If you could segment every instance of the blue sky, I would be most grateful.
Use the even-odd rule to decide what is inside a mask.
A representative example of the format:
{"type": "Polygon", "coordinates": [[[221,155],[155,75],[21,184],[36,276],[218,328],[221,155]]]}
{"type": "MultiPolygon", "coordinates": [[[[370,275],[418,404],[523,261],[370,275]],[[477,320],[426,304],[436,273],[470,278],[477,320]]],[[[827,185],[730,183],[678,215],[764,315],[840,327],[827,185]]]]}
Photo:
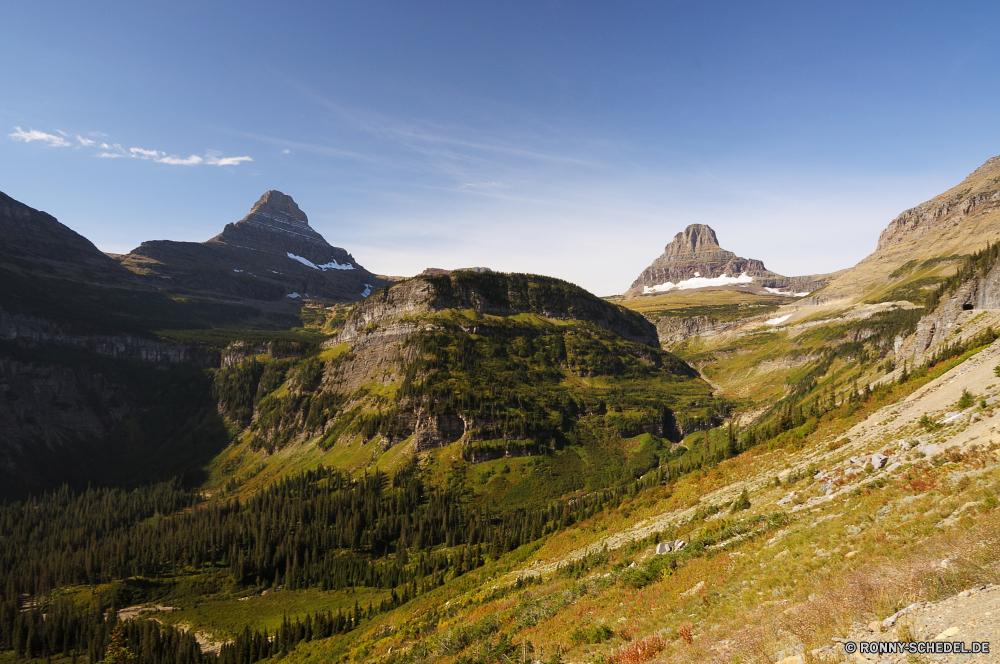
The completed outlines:
{"type": "Polygon", "coordinates": [[[426,267],[478,266],[559,275],[602,295],[622,292],[678,231],[691,222],[715,227],[723,246],[787,275],[830,271],[852,265],[874,249],[878,234],[895,215],[951,187],[1000,149],[1000,51],[994,43],[1000,8],[996,3],[602,3],[537,1],[493,3],[34,2],[5,6],[0,57],[0,191],[53,214],[106,251],[125,252],[148,239],[206,240],[243,216],[264,191],[276,188],[293,196],[323,236],[378,273],[411,275],[426,267]]]}

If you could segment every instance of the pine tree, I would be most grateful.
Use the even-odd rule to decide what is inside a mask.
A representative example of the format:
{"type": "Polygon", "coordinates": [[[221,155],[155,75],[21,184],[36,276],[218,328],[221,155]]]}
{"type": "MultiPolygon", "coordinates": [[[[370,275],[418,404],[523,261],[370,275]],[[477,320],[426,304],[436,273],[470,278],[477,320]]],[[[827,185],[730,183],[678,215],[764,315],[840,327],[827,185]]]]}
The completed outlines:
{"type": "Polygon", "coordinates": [[[101,660],[101,664],[131,664],[136,660],[136,656],[132,653],[126,645],[124,631],[122,622],[118,622],[111,634],[111,642],[107,649],[105,658],[101,660]]]}

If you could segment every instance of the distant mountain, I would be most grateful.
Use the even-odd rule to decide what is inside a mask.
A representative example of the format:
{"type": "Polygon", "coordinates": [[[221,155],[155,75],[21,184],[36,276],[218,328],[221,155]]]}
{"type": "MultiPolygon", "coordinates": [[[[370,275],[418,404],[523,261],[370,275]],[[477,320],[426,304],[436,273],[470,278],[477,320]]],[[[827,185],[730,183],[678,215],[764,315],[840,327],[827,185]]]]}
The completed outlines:
{"type": "Polygon", "coordinates": [[[988,160],[956,186],[924,203],[901,213],[882,231],[875,251],[833,281],[810,301],[820,304],[909,300],[919,302],[935,285],[954,272],[962,257],[984,249],[988,244],[1000,242],[1000,155],[988,160]]]}
{"type": "Polygon", "coordinates": [[[0,248],[0,267],[23,273],[31,273],[56,276],[65,279],[120,285],[132,281],[130,273],[111,258],[99,251],[90,241],[59,222],[49,214],[30,207],[0,192],[0,234],[3,238],[0,248]]]}
{"type": "Polygon", "coordinates": [[[364,269],[345,249],[332,246],[309,225],[307,217],[289,195],[272,190],[265,193],[241,221],[226,225],[222,233],[203,243],[179,242],[166,240],[145,242],[121,259],[123,265],[146,280],[175,293],[263,301],[286,301],[309,297],[340,301],[356,301],[389,282],[364,269]]]}
{"type": "Polygon", "coordinates": [[[767,269],[761,260],[743,258],[720,247],[715,231],[707,225],[691,224],[664,248],[664,253],[642,272],[625,295],[633,296],[709,287],[729,287],[743,289],[748,292],[803,296],[825,284],[828,275],[815,275],[796,277],[785,277],[767,269]]]}

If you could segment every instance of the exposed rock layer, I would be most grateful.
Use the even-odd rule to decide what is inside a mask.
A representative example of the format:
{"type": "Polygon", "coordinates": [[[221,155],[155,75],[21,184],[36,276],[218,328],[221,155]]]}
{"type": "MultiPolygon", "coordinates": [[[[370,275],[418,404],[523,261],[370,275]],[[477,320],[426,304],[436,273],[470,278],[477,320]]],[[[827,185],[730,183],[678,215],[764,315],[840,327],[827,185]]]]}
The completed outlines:
{"type": "Polygon", "coordinates": [[[725,276],[733,278],[745,275],[752,278],[753,290],[764,288],[788,289],[792,292],[810,291],[823,285],[826,275],[814,275],[806,277],[785,277],[768,270],[760,260],[743,258],[730,251],[720,248],[715,230],[704,224],[691,224],[664,248],[664,253],[640,274],[628,291],[629,296],[643,294],[645,288],[662,285],[668,282],[675,284],[692,279],[701,278],[710,279],[725,276]]]}
{"type": "MultiPolygon", "coordinates": [[[[938,196],[900,214],[880,234],[876,250],[852,268],[846,271],[809,300],[808,304],[829,304],[865,301],[886,301],[898,299],[892,292],[894,285],[903,282],[908,275],[898,273],[899,268],[907,264],[917,265],[932,259],[970,254],[1000,240],[1000,157],[993,157],[969,175],[958,185],[938,196]]],[[[950,272],[952,263],[943,263],[936,275],[942,276],[950,272]]]]}
{"type": "Polygon", "coordinates": [[[307,218],[291,197],[276,191],[268,191],[253,207],[250,213],[238,222],[227,224],[222,233],[203,243],[160,241],[145,242],[122,259],[125,266],[161,287],[165,286],[179,292],[251,300],[289,301],[308,296],[341,301],[356,301],[389,282],[367,271],[344,249],[329,245],[321,235],[309,226],[307,218]]]}

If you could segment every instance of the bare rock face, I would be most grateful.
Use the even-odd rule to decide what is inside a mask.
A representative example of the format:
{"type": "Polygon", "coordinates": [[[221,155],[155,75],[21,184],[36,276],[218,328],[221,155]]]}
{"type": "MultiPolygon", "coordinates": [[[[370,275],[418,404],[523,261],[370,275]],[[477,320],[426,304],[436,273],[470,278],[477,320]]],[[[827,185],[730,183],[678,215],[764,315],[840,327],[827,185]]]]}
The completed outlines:
{"type": "Polygon", "coordinates": [[[226,225],[222,233],[203,243],[164,241],[145,242],[122,259],[122,263],[132,271],[176,292],[205,296],[284,302],[310,297],[339,301],[357,301],[388,282],[367,271],[344,249],[332,246],[309,225],[307,216],[289,195],[273,190],[265,193],[242,220],[226,225]]]}
{"type": "MultiPolygon", "coordinates": [[[[897,271],[909,265],[921,269],[936,262],[970,254],[983,249],[989,244],[1000,241],[1000,156],[988,160],[954,187],[931,199],[898,215],[880,234],[876,250],[854,266],[831,280],[812,304],[889,301],[895,299],[892,286],[909,276],[897,271]]],[[[946,270],[940,269],[934,276],[947,277],[946,270]]]]}
{"type": "Polygon", "coordinates": [[[678,317],[661,316],[657,321],[656,325],[662,347],[668,348],[674,343],[693,337],[709,337],[750,324],[761,324],[769,317],[765,315],[726,321],[720,321],[706,316],[678,317]]]}
{"type": "Polygon", "coordinates": [[[963,311],[994,310],[1000,309],[1000,264],[984,276],[978,276],[968,280],[960,286],[931,313],[922,317],[918,323],[913,345],[908,347],[905,356],[918,355],[935,345],[942,342],[952,333],[959,318],[963,311]]]}
{"type": "Polygon", "coordinates": [[[822,286],[825,282],[822,275],[806,277],[784,277],[768,270],[760,260],[742,258],[720,246],[715,232],[711,227],[701,224],[691,224],[664,247],[664,253],[640,274],[627,293],[632,296],[670,290],[683,282],[687,282],[686,287],[735,285],[756,292],[763,288],[788,289],[789,294],[813,290],[822,286]],[[717,279],[726,276],[731,282],[714,284],[692,280],[717,279]]]}
{"type": "Polygon", "coordinates": [[[880,234],[877,251],[885,250],[904,241],[920,237],[941,227],[958,225],[965,218],[975,213],[983,213],[1000,208],[1000,155],[988,160],[979,168],[968,176],[962,184],[940,196],[903,212],[880,234]]]}
{"type": "Polygon", "coordinates": [[[0,263],[22,270],[45,273],[73,280],[115,285],[132,280],[132,275],[109,257],[98,250],[90,241],[59,222],[49,214],[32,208],[0,192],[0,236],[3,240],[0,244],[0,263]]]}

